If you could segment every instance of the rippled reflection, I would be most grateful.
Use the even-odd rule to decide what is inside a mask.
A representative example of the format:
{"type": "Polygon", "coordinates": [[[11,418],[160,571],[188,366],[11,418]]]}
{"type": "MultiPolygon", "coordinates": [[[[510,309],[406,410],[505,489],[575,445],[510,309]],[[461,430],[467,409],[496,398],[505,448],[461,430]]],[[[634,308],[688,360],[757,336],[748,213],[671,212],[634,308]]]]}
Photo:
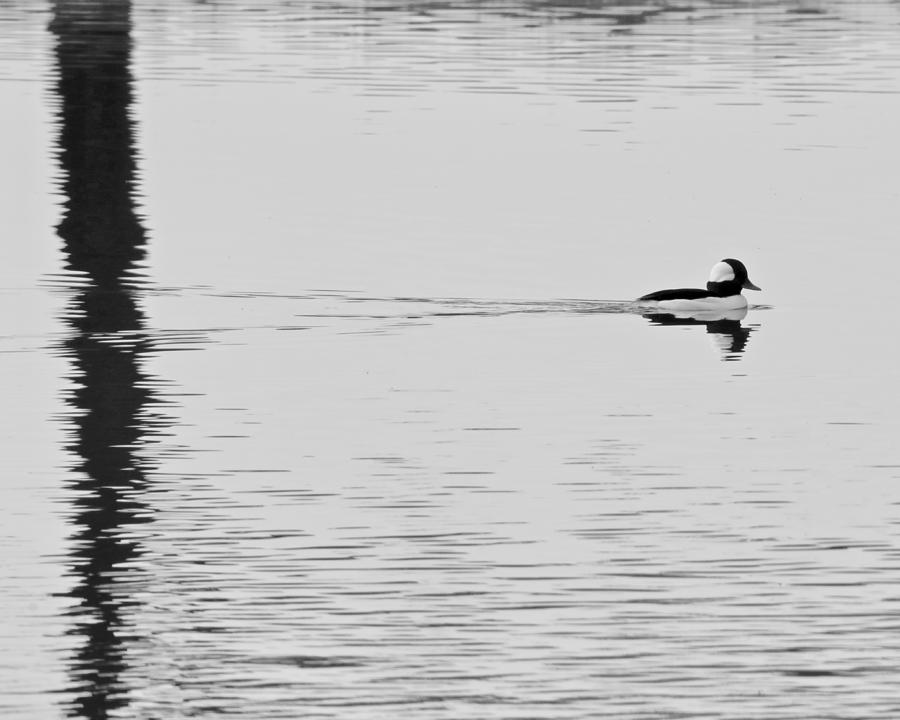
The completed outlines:
{"type": "Polygon", "coordinates": [[[56,38],[59,161],[62,171],[60,190],[65,199],[65,212],[57,231],[63,242],[71,297],[63,319],[73,332],[61,348],[69,359],[75,388],[64,400],[74,411],[69,449],[79,460],[68,481],[73,492],[74,513],[70,521],[74,529],[71,566],[76,582],[70,593],[77,601],[72,632],[79,638],[79,647],[71,662],[70,714],[95,720],[119,715],[131,700],[123,676],[127,671],[129,647],[141,634],[128,618],[138,601],[134,598],[143,574],[137,569],[143,551],[134,529],[152,518],[146,499],[148,465],[139,452],[151,431],[152,380],[141,367],[150,346],[143,333],[145,321],[139,306],[140,278],[138,265],[145,255],[145,234],[135,207],[136,166],[132,120],[131,33],[131,8],[128,2],[85,3],[60,0],[55,4],[51,28],[56,38]]]}
{"type": "MultiPolygon", "coordinates": [[[[146,17],[148,36],[166,34],[166,43],[151,43],[146,50],[150,75],[197,82],[282,82],[304,77],[321,82],[323,93],[354,85],[370,98],[429,95],[437,86],[477,94],[517,94],[539,96],[548,91],[592,103],[626,104],[617,113],[644,97],[659,96],[659,109],[676,109],[681,103],[667,94],[714,94],[722,105],[764,105],[763,95],[748,95],[736,78],[742,74],[768,94],[798,105],[798,113],[810,113],[809,104],[823,103],[831,93],[861,93],[855,69],[835,61],[835,56],[883,54],[897,13],[890,5],[822,0],[675,3],[599,0],[394,3],[390,2],[256,3],[238,0],[186,3],[171,0],[138,6],[146,17]],[[186,11],[194,20],[177,34],[178,17],[186,11]],[[828,71],[815,76],[797,77],[811,66],[828,71]],[[244,19],[254,14],[253,32],[245,33],[244,19]]],[[[867,92],[896,92],[890,72],[867,77],[867,92]]],[[[626,117],[616,117],[586,131],[619,132],[626,117]]]]}
{"type": "Polygon", "coordinates": [[[739,360],[741,356],[745,351],[750,334],[758,329],[759,325],[745,326],[741,323],[747,315],[747,308],[719,313],[700,312],[696,313],[668,313],[662,312],[646,313],[642,315],[654,325],[667,326],[701,326],[706,328],[706,332],[716,339],[722,353],[722,360],[727,361],[739,360]]]}

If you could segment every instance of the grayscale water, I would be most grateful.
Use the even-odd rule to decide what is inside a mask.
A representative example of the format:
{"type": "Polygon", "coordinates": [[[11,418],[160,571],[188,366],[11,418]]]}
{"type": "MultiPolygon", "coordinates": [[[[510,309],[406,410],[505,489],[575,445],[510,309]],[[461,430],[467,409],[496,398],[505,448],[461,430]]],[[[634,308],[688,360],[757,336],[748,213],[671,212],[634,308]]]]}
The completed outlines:
{"type": "Polygon", "coordinates": [[[769,2],[389,2],[6,0],[0,4],[0,398],[0,563],[0,714],[4,720],[226,718],[624,719],[895,719],[900,717],[900,362],[894,309],[900,304],[900,5],[889,0],[769,2]],[[718,319],[644,315],[628,301],[655,288],[701,284],[722,257],[741,258],[760,287],[745,317],[718,319]]]}

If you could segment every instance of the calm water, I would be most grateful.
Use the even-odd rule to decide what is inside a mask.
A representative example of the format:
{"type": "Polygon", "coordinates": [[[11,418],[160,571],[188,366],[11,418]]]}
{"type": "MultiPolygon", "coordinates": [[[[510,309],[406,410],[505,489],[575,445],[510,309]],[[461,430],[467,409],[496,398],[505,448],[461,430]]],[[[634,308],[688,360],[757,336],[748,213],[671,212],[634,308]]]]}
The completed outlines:
{"type": "Polygon", "coordinates": [[[896,307],[900,200],[900,5],[886,0],[775,2],[364,3],[8,0],[0,3],[0,291],[1,503],[0,712],[4,719],[97,718],[566,718],[891,719],[900,717],[900,463],[896,307]],[[744,318],[644,317],[627,301],[657,287],[703,284],[711,264],[726,256],[743,258],[762,291],[744,318]]]}

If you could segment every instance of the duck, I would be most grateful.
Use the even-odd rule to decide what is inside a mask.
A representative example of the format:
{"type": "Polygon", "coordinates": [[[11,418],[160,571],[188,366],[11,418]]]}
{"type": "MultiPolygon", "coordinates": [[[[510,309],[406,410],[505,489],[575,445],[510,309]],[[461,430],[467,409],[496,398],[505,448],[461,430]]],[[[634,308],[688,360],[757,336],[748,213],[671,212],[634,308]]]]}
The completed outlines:
{"type": "Polygon", "coordinates": [[[762,289],[750,281],[746,267],[739,259],[727,258],[715,264],[711,269],[706,289],[692,288],[663,289],[642,296],[635,301],[642,305],[666,310],[685,311],[707,311],[718,312],[743,309],[747,307],[747,300],[742,294],[742,289],[758,291],[762,289]]]}

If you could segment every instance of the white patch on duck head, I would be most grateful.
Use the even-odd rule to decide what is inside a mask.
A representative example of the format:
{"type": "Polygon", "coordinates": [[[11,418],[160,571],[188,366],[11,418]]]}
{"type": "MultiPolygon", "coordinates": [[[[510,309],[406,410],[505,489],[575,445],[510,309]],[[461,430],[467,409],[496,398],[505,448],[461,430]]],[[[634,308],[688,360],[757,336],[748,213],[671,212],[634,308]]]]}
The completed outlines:
{"type": "Polygon", "coordinates": [[[735,279],[735,275],[734,270],[730,264],[723,261],[716,264],[711,270],[709,278],[709,282],[716,283],[730,281],[735,279]]]}

